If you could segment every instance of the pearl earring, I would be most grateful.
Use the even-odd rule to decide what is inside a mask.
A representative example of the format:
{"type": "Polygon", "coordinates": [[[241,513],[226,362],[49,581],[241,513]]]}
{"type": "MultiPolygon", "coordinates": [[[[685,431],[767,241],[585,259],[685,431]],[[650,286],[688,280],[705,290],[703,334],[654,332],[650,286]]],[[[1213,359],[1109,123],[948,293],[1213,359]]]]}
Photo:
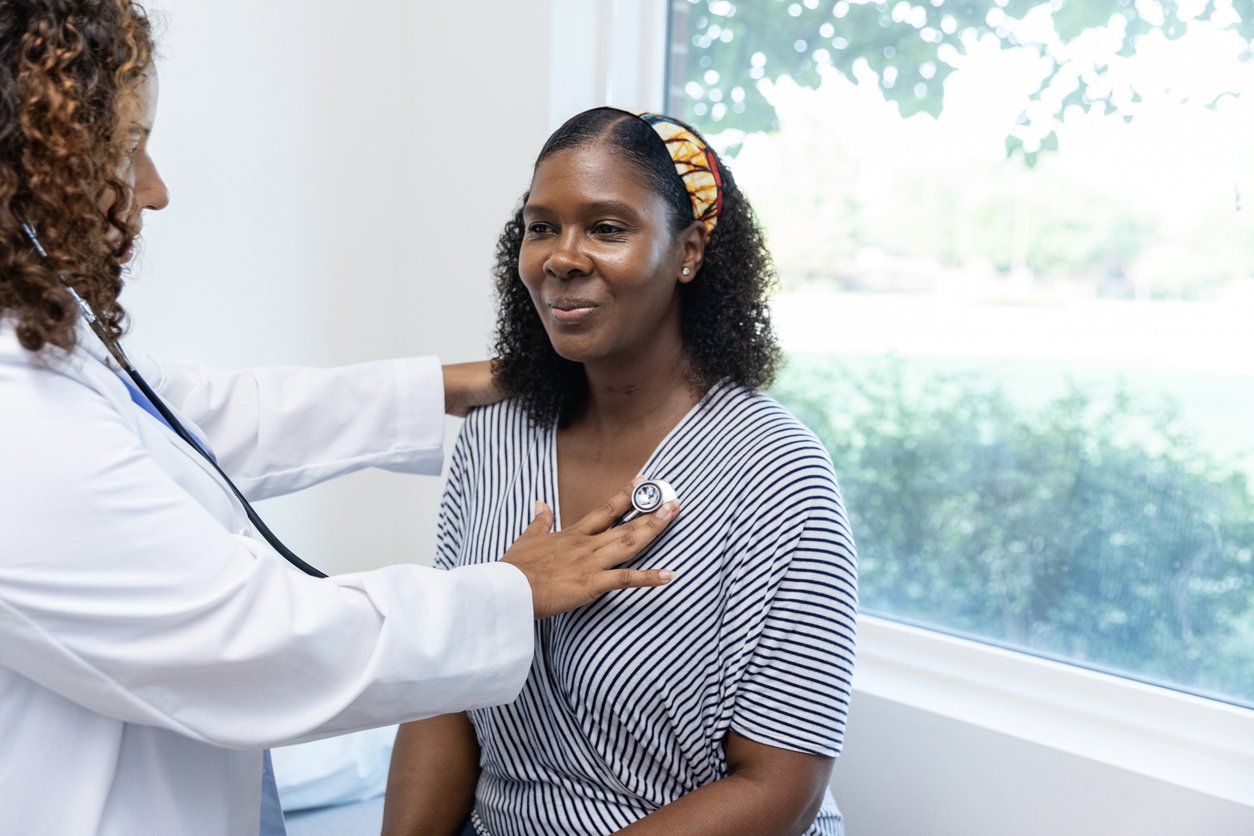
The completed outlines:
{"type": "Polygon", "coordinates": [[[691,273],[690,268],[685,266],[682,270],[682,275],[687,276],[691,273]]]}

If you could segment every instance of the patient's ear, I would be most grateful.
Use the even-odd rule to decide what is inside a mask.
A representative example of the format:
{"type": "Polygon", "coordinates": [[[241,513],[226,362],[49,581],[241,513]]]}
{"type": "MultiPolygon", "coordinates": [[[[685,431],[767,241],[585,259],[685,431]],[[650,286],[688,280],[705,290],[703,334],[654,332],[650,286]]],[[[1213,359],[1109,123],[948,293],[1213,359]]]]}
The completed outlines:
{"type": "Polygon", "coordinates": [[[699,272],[703,261],[706,240],[704,224],[695,221],[679,234],[681,250],[681,258],[678,279],[679,283],[686,284],[694,280],[699,272]]]}

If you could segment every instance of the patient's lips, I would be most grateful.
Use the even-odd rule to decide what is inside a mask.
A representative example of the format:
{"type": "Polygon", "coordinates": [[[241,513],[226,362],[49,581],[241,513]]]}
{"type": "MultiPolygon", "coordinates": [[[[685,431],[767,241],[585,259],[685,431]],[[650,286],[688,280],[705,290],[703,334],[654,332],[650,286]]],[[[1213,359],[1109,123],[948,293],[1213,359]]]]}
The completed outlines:
{"type": "Polygon", "coordinates": [[[583,322],[593,315],[597,309],[597,304],[589,300],[577,298],[563,298],[547,302],[554,320],[563,324],[575,324],[583,322]]]}

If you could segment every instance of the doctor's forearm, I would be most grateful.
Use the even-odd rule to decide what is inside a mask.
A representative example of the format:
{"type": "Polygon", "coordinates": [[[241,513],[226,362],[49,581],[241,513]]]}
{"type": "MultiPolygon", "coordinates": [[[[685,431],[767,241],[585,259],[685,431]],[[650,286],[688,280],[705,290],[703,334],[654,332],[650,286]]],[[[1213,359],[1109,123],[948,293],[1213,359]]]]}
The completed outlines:
{"type": "Polygon", "coordinates": [[[492,404],[504,398],[506,394],[497,384],[493,376],[490,361],[473,362],[454,364],[446,364],[442,367],[444,388],[444,405],[446,414],[464,417],[471,408],[492,404]]]}
{"type": "Polygon", "coordinates": [[[160,363],[148,357],[136,362],[165,401],[202,430],[223,468],[249,498],[255,500],[289,493],[369,466],[407,473],[438,475],[443,462],[444,400],[442,368],[434,357],[378,361],[328,369],[284,367],[260,368],[237,372],[217,372],[195,364],[160,363]]]}

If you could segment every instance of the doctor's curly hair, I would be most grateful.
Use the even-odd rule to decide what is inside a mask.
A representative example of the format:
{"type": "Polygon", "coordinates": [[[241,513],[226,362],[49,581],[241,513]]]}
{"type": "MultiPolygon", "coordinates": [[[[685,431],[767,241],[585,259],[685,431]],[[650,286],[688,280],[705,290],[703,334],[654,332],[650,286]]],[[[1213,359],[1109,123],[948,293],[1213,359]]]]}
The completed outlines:
{"type": "Polygon", "coordinates": [[[64,276],[116,338],[122,333],[126,315],[117,302],[122,286],[119,256],[131,246],[134,234],[121,215],[131,199],[129,186],[119,177],[127,147],[119,129],[119,113],[140,94],[138,84],[154,56],[151,28],[144,8],[128,0],[4,0],[0,5],[0,318],[13,320],[20,343],[32,352],[50,345],[68,350],[74,346],[78,309],[57,276],[64,276]],[[24,221],[34,227],[49,256],[45,263],[21,229],[24,221]]]}
{"type": "MultiPolygon", "coordinates": [[[[728,380],[756,390],[772,382],[781,355],[770,322],[767,295],[777,282],[773,263],[752,208],[720,158],[716,159],[725,192],[718,222],[705,248],[703,262],[693,281],[680,285],[681,334],[695,389],[702,393],[719,381],[728,380]]],[[[522,211],[526,195],[498,239],[494,271],[498,304],[494,370],[501,385],[526,408],[534,425],[563,424],[586,399],[587,383],[582,364],[563,359],[552,346],[529,293],[519,277],[519,256],[525,232],[522,211]]],[[[693,223],[692,202],[663,141],[648,123],[633,114],[604,106],[573,116],[550,137],[537,158],[536,165],[558,151],[603,143],[621,156],[624,164],[633,166],[669,207],[673,231],[679,233],[693,223]]]]}

